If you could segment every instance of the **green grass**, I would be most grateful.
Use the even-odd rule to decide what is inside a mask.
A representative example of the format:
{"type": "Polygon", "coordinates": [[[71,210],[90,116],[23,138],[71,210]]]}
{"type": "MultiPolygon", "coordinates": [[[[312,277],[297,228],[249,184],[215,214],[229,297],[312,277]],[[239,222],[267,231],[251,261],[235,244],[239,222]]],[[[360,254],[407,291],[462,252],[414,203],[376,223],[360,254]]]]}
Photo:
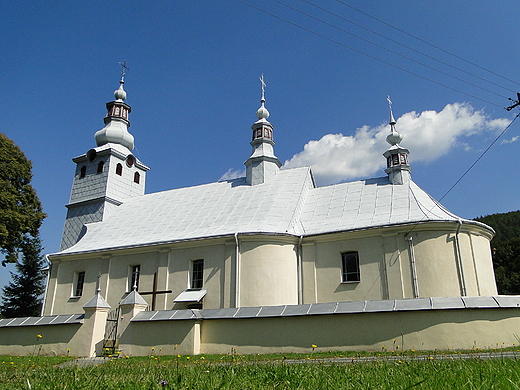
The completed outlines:
{"type": "MultiPolygon", "coordinates": [[[[16,357],[0,356],[0,389],[29,389],[29,382],[32,389],[227,389],[516,389],[520,389],[520,359],[502,359],[482,360],[478,358],[467,360],[459,360],[456,355],[446,360],[432,359],[413,359],[394,362],[384,356],[378,361],[365,363],[321,364],[288,364],[284,356],[291,359],[328,358],[347,354],[342,352],[278,355],[258,355],[162,356],[137,357],[109,359],[107,363],[89,367],[57,366],[71,357],[16,357]]],[[[349,357],[355,357],[357,353],[350,353],[349,357]]]]}

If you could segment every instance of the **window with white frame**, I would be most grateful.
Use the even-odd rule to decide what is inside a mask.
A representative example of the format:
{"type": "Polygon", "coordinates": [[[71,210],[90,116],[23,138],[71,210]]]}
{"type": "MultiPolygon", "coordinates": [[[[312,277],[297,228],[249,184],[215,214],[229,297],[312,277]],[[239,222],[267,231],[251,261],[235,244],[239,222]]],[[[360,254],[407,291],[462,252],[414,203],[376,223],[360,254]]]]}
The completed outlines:
{"type": "Polygon", "coordinates": [[[79,271],[81,272],[76,272],[74,276],[73,289],[73,297],[81,297],[83,292],[84,283],[85,277],[85,271],[79,271]]]}
{"type": "Polygon", "coordinates": [[[344,252],[341,254],[342,258],[342,282],[346,283],[349,282],[360,282],[359,256],[357,251],[351,251],[349,252],[344,252]]]}
{"type": "Polygon", "coordinates": [[[204,260],[202,259],[198,259],[196,260],[192,260],[191,265],[192,270],[191,275],[191,279],[190,288],[193,289],[201,289],[203,286],[203,280],[204,260]]]}
{"type": "Polygon", "coordinates": [[[133,265],[129,267],[128,290],[128,291],[132,291],[134,289],[134,285],[136,287],[136,291],[138,290],[139,286],[140,266],[141,265],[133,265]]]}

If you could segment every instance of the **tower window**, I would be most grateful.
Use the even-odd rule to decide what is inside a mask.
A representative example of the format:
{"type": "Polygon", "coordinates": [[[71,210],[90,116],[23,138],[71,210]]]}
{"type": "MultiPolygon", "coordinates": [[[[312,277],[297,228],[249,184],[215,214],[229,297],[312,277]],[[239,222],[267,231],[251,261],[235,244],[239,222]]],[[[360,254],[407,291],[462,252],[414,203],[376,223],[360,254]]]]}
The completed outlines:
{"type": "Polygon", "coordinates": [[[94,161],[95,160],[97,156],[97,152],[95,150],[91,150],[90,152],[89,150],[88,156],[90,161],[94,161]]]}
{"type": "Polygon", "coordinates": [[[101,173],[103,172],[104,162],[102,161],[101,160],[98,164],[97,169],[97,173],[101,173]]]}
{"type": "Polygon", "coordinates": [[[86,172],[87,168],[86,166],[82,166],[80,172],[80,178],[84,178],[86,176],[86,172]]]}
{"type": "Polygon", "coordinates": [[[121,176],[122,174],[122,164],[118,163],[116,167],[116,174],[121,176]]]}
{"type": "Polygon", "coordinates": [[[193,260],[192,263],[192,272],[191,283],[190,288],[195,289],[201,289],[203,286],[203,277],[204,261],[203,259],[199,259],[197,260],[193,260]]]}
{"type": "Polygon", "coordinates": [[[358,252],[353,251],[351,252],[346,252],[342,253],[342,282],[359,282],[360,278],[359,259],[358,252]]]}
{"type": "Polygon", "coordinates": [[[134,157],[131,155],[129,155],[126,160],[126,162],[128,166],[128,167],[132,167],[134,164],[134,157]]]}
{"type": "Polygon", "coordinates": [[[138,184],[140,183],[140,176],[139,172],[135,172],[134,175],[134,182],[138,184]]]}
{"type": "Polygon", "coordinates": [[[83,296],[82,295],[85,277],[85,273],[86,272],[82,271],[81,272],[77,272],[75,275],[74,292],[74,296],[77,297],[83,296]]]}
{"type": "Polygon", "coordinates": [[[134,285],[136,287],[136,291],[138,290],[139,284],[140,269],[140,265],[132,265],[130,269],[130,275],[129,282],[128,291],[132,291],[134,289],[134,285]]]}

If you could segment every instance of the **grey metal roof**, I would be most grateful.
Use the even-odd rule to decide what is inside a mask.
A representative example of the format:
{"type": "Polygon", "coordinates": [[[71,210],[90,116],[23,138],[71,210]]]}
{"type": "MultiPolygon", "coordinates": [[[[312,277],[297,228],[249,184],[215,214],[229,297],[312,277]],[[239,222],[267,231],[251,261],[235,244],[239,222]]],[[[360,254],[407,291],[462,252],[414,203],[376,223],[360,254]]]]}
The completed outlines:
{"type": "Polygon", "coordinates": [[[73,253],[125,247],[130,247],[226,235],[232,235],[237,232],[280,233],[299,234],[303,233],[298,216],[308,190],[314,186],[309,167],[279,171],[269,182],[253,186],[248,185],[243,178],[150,194],[127,200],[115,210],[102,222],[88,224],[85,236],[75,245],[59,253],[73,253]]]}
{"type": "Polygon", "coordinates": [[[272,317],[285,317],[315,315],[349,314],[364,313],[409,311],[426,310],[490,309],[497,309],[516,308],[520,307],[520,296],[483,296],[481,297],[437,297],[406,299],[387,300],[340,302],[294,305],[230,308],[193,310],[194,309],[182,310],[152,311],[141,312],[131,320],[135,322],[167,320],[185,320],[245,318],[272,317]]]}
{"type": "Polygon", "coordinates": [[[38,317],[25,317],[6,319],[0,319],[0,327],[7,327],[30,326],[54,325],[71,324],[78,324],[83,323],[84,314],[69,314],[65,315],[58,315],[38,317]]]}
{"type": "Polygon", "coordinates": [[[316,188],[309,192],[301,215],[301,219],[306,234],[312,235],[340,231],[363,229],[371,227],[414,222],[435,221],[456,221],[460,218],[447,210],[412,181],[402,185],[394,185],[385,177],[351,182],[316,188]]]}
{"type": "Polygon", "coordinates": [[[387,177],[356,181],[316,188],[309,167],[281,170],[266,183],[253,186],[248,185],[244,178],[155,193],[129,199],[112,211],[103,222],[87,224],[87,233],[78,243],[58,254],[78,253],[129,247],[143,246],[187,240],[232,235],[236,233],[256,233],[300,235],[313,235],[417,222],[436,221],[456,221],[460,218],[449,212],[412,181],[402,185],[392,185],[387,177]]]}

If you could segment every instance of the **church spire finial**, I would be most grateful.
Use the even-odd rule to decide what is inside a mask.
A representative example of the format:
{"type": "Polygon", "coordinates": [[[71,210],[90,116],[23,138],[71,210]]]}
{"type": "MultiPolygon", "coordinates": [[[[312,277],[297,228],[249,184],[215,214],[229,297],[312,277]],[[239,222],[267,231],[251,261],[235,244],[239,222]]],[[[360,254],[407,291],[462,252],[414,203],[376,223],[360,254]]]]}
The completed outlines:
{"type": "Polygon", "coordinates": [[[397,132],[395,128],[396,122],[393,115],[392,104],[393,104],[391,100],[389,95],[388,94],[387,99],[389,106],[389,113],[390,119],[389,123],[391,128],[390,130],[390,134],[386,137],[387,142],[391,145],[397,145],[401,142],[403,138],[401,134],[397,132]]]}
{"type": "Polygon", "coordinates": [[[265,107],[265,90],[266,84],[264,80],[264,77],[263,72],[261,76],[259,79],[261,82],[262,89],[262,93],[260,103],[261,101],[261,107],[257,110],[256,115],[260,122],[261,121],[267,121],[268,118],[270,114],[269,112],[265,107]]]}
{"type": "Polygon", "coordinates": [[[121,77],[120,84],[119,88],[115,91],[114,92],[114,97],[115,97],[117,101],[124,101],[126,98],[126,92],[123,88],[124,84],[124,78],[126,74],[126,73],[129,69],[126,65],[126,60],[123,61],[118,63],[122,68],[121,73],[121,77]]]}

